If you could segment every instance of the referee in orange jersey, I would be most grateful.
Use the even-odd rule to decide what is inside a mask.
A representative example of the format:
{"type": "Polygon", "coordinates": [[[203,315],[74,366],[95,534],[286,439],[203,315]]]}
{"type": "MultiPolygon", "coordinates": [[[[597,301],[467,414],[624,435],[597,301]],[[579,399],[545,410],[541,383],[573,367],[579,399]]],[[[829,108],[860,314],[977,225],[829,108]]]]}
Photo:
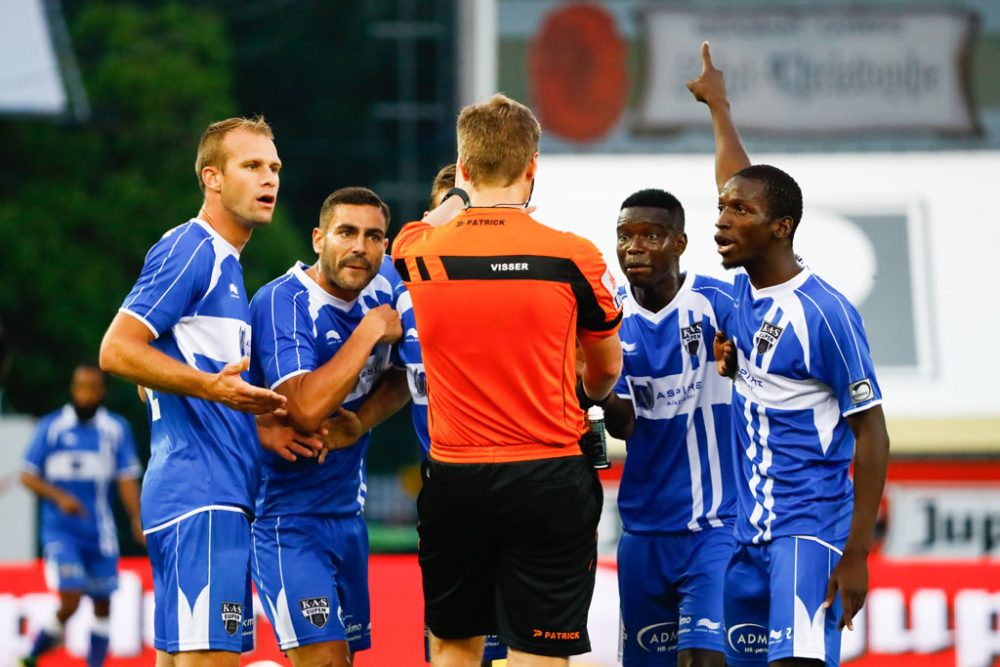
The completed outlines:
{"type": "Polygon", "coordinates": [[[621,316],[615,285],[598,250],[589,240],[538,223],[526,211],[537,167],[539,124],[529,109],[501,94],[462,110],[457,122],[458,158],[457,188],[424,221],[406,224],[393,245],[394,262],[411,294],[423,353],[429,398],[430,455],[423,468],[424,484],[418,500],[421,569],[433,665],[480,665],[484,635],[495,633],[509,646],[509,665],[565,665],[570,655],[588,652],[587,617],[595,579],[596,531],[602,504],[602,487],[577,443],[587,428],[576,385],[576,339],[581,341],[585,363],[580,390],[585,401],[600,401],[609,395],[622,367],[618,332],[621,316]]]}

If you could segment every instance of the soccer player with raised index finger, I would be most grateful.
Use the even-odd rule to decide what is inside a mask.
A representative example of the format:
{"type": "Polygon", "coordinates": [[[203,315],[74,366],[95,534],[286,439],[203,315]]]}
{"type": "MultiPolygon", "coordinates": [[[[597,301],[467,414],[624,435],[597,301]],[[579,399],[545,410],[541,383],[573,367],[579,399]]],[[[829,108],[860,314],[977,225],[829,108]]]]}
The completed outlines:
{"type": "Polygon", "coordinates": [[[863,604],[868,585],[867,559],[886,473],[889,445],[880,391],[861,318],[852,303],[801,263],[793,251],[793,238],[802,216],[802,192],[793,178],[775,166],[751,164],[732,120],[722,73],[713,66],[707,42],[702,46],[703,70],[689,85],[692,94],[710,108],[716,143],[716,175],[719,209],[715,240],[724,268],[743,270],[734,277],[735,317],[716,342],[718,371],[733,378],[733,410],[737,455],[737,549],[729,565],[725,586],[728,665],[839,665],[841,628],[853,628],[852,620],[863,604]],[[849,473],[853,461],[853,484],[849,473]]]}

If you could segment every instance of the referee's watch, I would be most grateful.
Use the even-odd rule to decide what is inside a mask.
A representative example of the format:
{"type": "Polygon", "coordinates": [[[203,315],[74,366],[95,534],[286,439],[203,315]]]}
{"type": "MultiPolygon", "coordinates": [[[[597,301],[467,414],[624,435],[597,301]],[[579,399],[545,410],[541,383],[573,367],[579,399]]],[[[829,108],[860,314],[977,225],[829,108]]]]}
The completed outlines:
{"type": "Polygon", "coordinates": [[[468,194],[464,189],[457,187],[451,187],[444,195],[441,201],[442,203],[452,196],[458,196],[464,201],[464,208],[468,209],[471,205],[471,200],[468,194]]]}

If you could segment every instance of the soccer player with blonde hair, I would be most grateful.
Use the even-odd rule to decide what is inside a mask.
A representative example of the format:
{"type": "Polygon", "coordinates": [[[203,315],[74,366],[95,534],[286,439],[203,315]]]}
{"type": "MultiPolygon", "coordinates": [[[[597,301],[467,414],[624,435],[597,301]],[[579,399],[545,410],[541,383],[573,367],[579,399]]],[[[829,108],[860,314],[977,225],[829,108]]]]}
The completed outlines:
{"type": "Polygon", "coordinates": [[[251,339],[250,315],[239,258],[254,229],[270,224],[277,198],[281,165],[270,128],[262,118],[232,118],[209,125],[199,144],[195,170],[205,199],[197,217],[168,231],[149,251],[139,278],[106,333],[100,351],[101,368],[143,386],[151,429],[151,456],[142,486],[141,515],[154,575],[155,612],[154,633],[158,667],[238,666],[240,652],[252,644],[253,622],[250,582],[250,525],[260,475],[257,448],[260,444],[291,460],[321,447],[318,439],[299,435],[271,412],[286,404],[281,394],[249,384],[243,377],[249,366],[251,339]]]}

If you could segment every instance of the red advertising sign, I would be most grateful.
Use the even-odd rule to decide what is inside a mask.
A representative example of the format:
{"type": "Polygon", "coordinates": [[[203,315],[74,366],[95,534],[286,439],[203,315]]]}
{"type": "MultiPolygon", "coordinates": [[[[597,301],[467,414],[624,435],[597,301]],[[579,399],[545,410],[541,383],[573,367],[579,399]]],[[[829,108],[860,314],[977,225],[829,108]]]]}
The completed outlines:
{"type": "MultiPolygon", "coordinates": [[[[372,556],[370,563],[370,585],[372,604],[373,648],[358,655],[356,665],[395,665],[403,667],[423,665],[423,611],[419,569],[415,556],[372,556]]],[[[58,604],[56,596],[46,590],[42,565],[39,561],[26,564],[0,565],[0,667],[13,666],[17,658],[30,650],[30,642],[40,624],[46,621],[58,604]]],[[[126,558],[121,561],[120,587],[112,602],[110,655],[106,667],[143,667],[153,664],[155,658],[152,646],[152,580],[148,560],[141,558],[126,558]]],[[[89,642],[90,605],[85,601],[68,624],[65,646],[43,657],[39,667],[58,667],[83,664],[89,642]]],[[[254,651],[243,655],[241,665],[255,667],[291,664],[277,647],[272,628],[255,598],[256,646],[254,651]]]]}

